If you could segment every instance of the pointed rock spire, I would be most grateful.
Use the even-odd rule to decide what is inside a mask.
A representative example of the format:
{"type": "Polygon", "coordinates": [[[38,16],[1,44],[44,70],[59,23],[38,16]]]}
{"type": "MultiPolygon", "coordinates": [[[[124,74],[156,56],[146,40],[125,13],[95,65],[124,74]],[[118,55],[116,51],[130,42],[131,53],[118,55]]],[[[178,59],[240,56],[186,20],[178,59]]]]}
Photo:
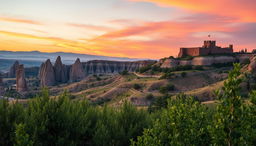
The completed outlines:
{"type": "Polygon", "coordinates": [[[11,67],[9,71],[8,76],[10,78],[15,78],[16,76],[16,70],[17,70],[19,66],[19,62],[17,61],[15,61],[13,65],[11,67]]]}
{"type": "Polygon", "coordinates": [[[58,56],[54,65],[55,75],[56,82],[60,83],[64,83],[68,81],[67,70],[66,65],[62,64],[61,58],[62,57],[58,56]]]}
{"type": "Polygon", "coordinates": [[[40,78],[40,85],[43,87],[48,86],[52,86],[56,84],[55,75],[54,69],[50,60],[49,58],[46,62],[41,65],[39,76],[40,78]]]}
{"type": "Polygon", "coordinates": [[[25,78],[25,74],[24,67],[23,65],[19,65],[16,72],[16,90],[19,92],[26,92],[28,90],[27,83],[25,78]]]}
{"type": "Polygon", "coordinates": [[[73,65],[72,66],[70,72],[70,81],[73,82],[82,80],[85,76],[85,74],[82,63],[81,63],[79,58],[77,58],[77,59],[73,65]]]}

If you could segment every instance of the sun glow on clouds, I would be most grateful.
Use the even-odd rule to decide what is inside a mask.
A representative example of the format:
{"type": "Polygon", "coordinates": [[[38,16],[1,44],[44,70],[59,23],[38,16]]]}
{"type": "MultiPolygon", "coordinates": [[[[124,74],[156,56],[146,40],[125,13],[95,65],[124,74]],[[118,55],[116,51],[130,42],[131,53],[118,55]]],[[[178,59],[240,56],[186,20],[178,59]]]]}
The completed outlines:
{"type": "MultiPolygon", "coordinates": [[[[94,21],[90,18],[91,21],[87,22],[84,20],[76,18],[64,21],[64,15],[59,15],[61,19],[57,17],[55,21],[30,20],[29,17],[13,17],[1,16],[1,9],[0,12],[0,50],[28,51],[37,50],[47,52],[57,52],[61,51],[68,52],[83,53],[97,55],[125,57],[146,58],[158,59],[162,57],[166,57],[172,55],[176,57],[180,47],[200,46],[203,40],[210,34],[219,42],[219,44],[225,46],[232,42],[238,49],[249,47],[252,49],[256,46],[256,3],[252,0],[217,0],[213,1],[197,0],[193,1],[189,0],[125,0],[110,0],[113,2],[126,4],[128,1],[131,8],[132,3],[136,3],[136,7],[145,7],[141,13],[145,13],[155,11],[159,11],[163,5],[165,10],[170,9],[169,13],[162,13],[167,16],[165,20],[160,20],[148,14],[148,20],[142,19],[146,16],[140,14],[141,19],[136,18],[132,19],[130,15],[125,14],[121,15],[122,10],[126,7],[118,8],[120,11],[120,19],[113,19],[111,16],[107,17],[104,14],[101,21],[94,21]],[[156,3],[153,10],[151,4],[149,8],[144,3],[156,3]],[[172,9],[175,7],[176,12],[172,9]]],[[[94,17],[100,17],[102,12],[95,11],[94,17]]],[[[113,9],[117,9],[115,6],[108,9],[108,15],[112,11],[115,16],[113,9]]],[[[71,4],[75,5],[75,2],[71,4]]],[[[67,18],[71,18],[69,15],[67,18]]]]}

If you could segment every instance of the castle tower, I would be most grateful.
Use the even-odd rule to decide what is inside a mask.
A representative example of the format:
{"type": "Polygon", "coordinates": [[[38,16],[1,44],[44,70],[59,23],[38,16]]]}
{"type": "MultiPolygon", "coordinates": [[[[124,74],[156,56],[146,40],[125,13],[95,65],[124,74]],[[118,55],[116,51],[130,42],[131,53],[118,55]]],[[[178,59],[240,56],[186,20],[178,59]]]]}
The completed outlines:
{"type": "Polygon", "coordinates": [[[204,44],[203,47],[206,48],[212,48],[216,47],[216,41],[210,40],[206,40],[205,42],[204,40],[204,44]]]}

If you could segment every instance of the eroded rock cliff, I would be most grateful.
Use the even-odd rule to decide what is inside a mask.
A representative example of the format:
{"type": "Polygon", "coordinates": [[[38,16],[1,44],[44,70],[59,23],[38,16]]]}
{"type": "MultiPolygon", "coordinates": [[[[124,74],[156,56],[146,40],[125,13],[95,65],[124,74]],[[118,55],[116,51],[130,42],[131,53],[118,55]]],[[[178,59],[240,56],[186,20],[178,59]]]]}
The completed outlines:
{"type": "Polygon", "coordinates": [[[90,61],[83,63],[83,66],[85,70],[85,74],[87,75],[94,74],[105,74],[118,73],[123,71],[126,70],[130,72],[134,72],[135,71],[141,67],[147,66],[147,65],[155,63],[155,61],[144,61],[126,62],[115,61],[97,60],[92,60],[94,61],[90,61]]]}

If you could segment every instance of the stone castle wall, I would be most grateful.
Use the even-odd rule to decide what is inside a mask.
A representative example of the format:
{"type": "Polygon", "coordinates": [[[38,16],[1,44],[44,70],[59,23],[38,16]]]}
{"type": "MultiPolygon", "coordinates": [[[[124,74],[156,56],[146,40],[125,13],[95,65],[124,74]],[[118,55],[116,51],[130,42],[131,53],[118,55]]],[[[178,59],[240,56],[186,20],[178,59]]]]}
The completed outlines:
{"type": "Polygon", "coordinates": [[[203,47],[186,48],[180,48],[180,51],[178,57],[192,56],[201,56],[215,54],[226,54],[233,53],[233,45],[228,46],[230,47],[223,48],[216,46],[216,42],[214,41],[205,41],[203,47]]]}

